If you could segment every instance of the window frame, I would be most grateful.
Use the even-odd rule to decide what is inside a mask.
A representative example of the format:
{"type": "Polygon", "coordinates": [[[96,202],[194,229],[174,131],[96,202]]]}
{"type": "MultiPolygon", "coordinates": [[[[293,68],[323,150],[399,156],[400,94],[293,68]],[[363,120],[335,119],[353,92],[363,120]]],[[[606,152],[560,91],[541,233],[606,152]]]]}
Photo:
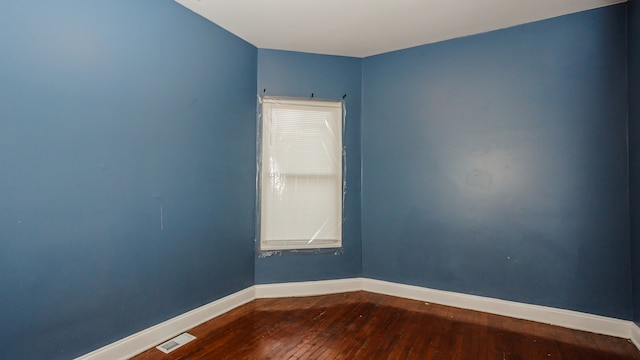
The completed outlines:
{"type": "MultiPolygon", "coordinates": [[[[343,245],[343,217],[345,192],[346,156],[344,149],[344,129],[346,114],[345,101],[301,98],[267,97],[259,97],[259,112],[258,116],[256,156],[257,160],[256,205],[256,240],[258,252],[285,251],[291,251],[296,252],[309,250],[332,249],[341,249],[343,245]],[[268,137],[273,129],[273,109],[285,109],[291,107],[298,108],[302,111],[315,111],[326,108],[334,113],[332,125],[327,125],[326,135],[330,133],[335,141],[336,174],[326,176],[336,188],[328,193],[335,197],[330,204],[335,207],[335,215],[326,221],[335,221],[330,225],[335,227],[334,231],[329,233],[337,238],[319,239],[314,236],[321,232],[322,226],[311,238],[291,239],[276,239],[269,237],[273,233],[266,228],[270,223],[265,215],[270,203],[265,195],[270,191],[269,185],[272,181],[273,173],[269,163],[273,164],[273,160],[268,162],[265,156],[272,155],[264,150],[269,142],[268,137]]],[[[278,176],[305,178],[306,176],[279,172],[278,176]]],[[[319,175],[315,174],[306,178],[313,178],[317,179],[319,175]]]]}

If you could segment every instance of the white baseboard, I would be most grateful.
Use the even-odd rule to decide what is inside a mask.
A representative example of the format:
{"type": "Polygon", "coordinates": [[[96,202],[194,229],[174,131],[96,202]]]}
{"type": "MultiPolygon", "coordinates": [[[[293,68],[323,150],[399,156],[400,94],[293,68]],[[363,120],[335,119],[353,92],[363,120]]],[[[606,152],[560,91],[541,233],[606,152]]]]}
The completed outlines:
{"type": "Polygon", "coordinates": [[[253,286],[235,293],[210,303],[146,329],[75,359],[77,360],[102,360],[127,359],[136,355],[160,343],[192,328],[198,325],[255,299],[255,291],[253,286]]]}
{"type": "Polygon", "coordinates": [[[464,294],[365,278],[346,279],[261,285],[256,285],[256,298],[265,298],[310,296],[363,290],[370,292],[434,303],[455,307],[539,322],[579,330],[628,339],[632,339],[632,330],[637,330],[638,344],[640,344],[640,330],[633,322],[573,311],[478,296],[464,294]]]}
{"type": "Polygon", "coordinates": [[[200,324],[257,298],[300,297],[340,293],[364,290],[370,292],[411,299],[528,320],[579,330],[629,339],[640,349],[640,329],[634,322],[573,311],[464,294],[365,278],[346,279],[257,285],[253,286],[171,319],[75,359],[83,360],[127,359],[200,324]]]}
{"type": "Polygon", "coordinates": [[[629,339],[631,335],[630,325],[636,327],[632,322],[623,320],[573,311],[484,297],[407,285],[371,279],[363,279],[363,290],[371,292],[417,300],[466,309],[479,311],[521,319],[534,321],[579,330],[629,339]]]}
{"type": "Polygon", "coordinates": [[[267,298],[296,297],[322,295],[358,291],[362,290],[362,278],[351,278],[349,279],[328,280],[318,281],[284,283],[255,285],[255,290],[256,298],[267,298]]]}
{"type": "Polygon", "coordinates": [[[640,328],[636,324],[632,322],[630,325],[630,339],[633,344],[639,349],[640,349],[640,328]]]}

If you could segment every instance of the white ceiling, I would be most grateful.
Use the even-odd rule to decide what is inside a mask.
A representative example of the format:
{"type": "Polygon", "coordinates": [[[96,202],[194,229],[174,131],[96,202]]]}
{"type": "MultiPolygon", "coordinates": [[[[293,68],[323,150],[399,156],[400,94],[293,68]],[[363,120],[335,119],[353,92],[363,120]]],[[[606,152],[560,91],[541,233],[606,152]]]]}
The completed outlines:
{"type": "Polygon", "coordinates": [[[364,57],[406,48],[489,31],[623,2],[627,0],[175,0],[183,5],[259,48],[286,50],[322,54],[364,57]]]}

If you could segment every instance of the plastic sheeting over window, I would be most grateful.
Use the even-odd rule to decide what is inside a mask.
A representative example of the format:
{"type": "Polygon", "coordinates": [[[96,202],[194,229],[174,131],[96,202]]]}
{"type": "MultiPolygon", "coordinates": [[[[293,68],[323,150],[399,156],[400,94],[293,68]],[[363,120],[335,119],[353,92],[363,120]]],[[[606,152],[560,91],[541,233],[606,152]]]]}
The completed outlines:
{"type": "Polygon", "coordinates": [[[344,110],[343,101],[262,97],[260,101],[258,148],[258,226],[259,250],[266,251],[342,248],[342,210],[344,190],[343,175],[343,152],[342,136],[344,121],[344,110]]]}

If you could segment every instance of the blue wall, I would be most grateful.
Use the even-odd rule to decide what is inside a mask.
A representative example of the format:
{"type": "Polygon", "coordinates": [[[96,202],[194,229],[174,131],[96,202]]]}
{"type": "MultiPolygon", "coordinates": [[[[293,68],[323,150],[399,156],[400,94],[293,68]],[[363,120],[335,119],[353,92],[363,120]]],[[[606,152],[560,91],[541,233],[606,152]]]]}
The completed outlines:
{"type": "Polygon", "coordinates": [[[255,284],[283,282],[319,280],[358,277],[361,273],[360,170],[360,119],[362,72],[362,59],[260,49],[258,53],[258,91],[261,95],[265,88],[268,96],[309,97],[313,93],[316,98],[339,99],[346,93],[347,112],[344,139],[347,160],[346,169],[347,191],[344,204],[343,243],[344,253],[340,255],[327,254],[307,255],[286,255],[255,259],[255,284]]]}
{"type": "Polygon", "coordinates": [[[638,104],[639,19],[636,0],[629,2],[629,74],[627,78],[626,3],[479,35],[362,59],[256,49],[172,1],[0,2],[0,309],[0,342],[6,358],[72,358],[256,283],[335,279],[361,276],[631,319],[640,320],[640,295],[631,300],[631,281],[640,290],[640,165],[638,104]],[[255,259],[254,246],[256,83],[258,93],[279,96],[338,98],[347,93],[347,196],[345,202],[344,255],[289,255],[255,259]],[[627,168],[627,110],[630,115],[629,172],[627,168]],[[360,188],[361,147],[364,184],[360,188]],[[630,238],[635,262],[629,260],[630,238]],[[631,100],[627,108],[627,81],[631,100]]]}
{"type": "Polygon", "coordinates": [[[433,288],[569,309],[626,319],[631,319],[627,150],[626,4],[622,4],[474,36],[367,58],[363,64],[362,178],[363,276],[433,288]]]}
{"type": "Polygon", "coordinates": [[[628,42],[629,58],[628,62],[629,76],[629,158],[630,181],[631,238],[633,273],[633,319],[640,324],[640,8],[637,0],[630,0],[628,4],[628,42]]]}
{"type": "Polygon", "coordinates": [[[6,1],[0,2],[0,305],[0,357],[10,359],[66,359],[80,355],[253,284],[254,271],[255,121],[256,49],[172,1],[6,1]]]}

